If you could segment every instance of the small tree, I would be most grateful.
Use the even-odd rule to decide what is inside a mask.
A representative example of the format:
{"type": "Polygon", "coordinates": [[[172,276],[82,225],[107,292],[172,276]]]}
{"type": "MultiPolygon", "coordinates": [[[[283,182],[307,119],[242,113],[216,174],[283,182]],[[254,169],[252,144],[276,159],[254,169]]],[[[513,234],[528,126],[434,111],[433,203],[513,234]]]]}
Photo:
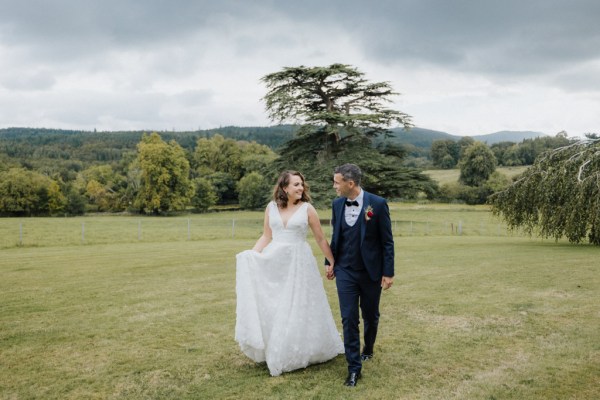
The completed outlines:
{"type": "Polygon", "coordinates": [[[232,177],[228,173],[224,172],[215,172],[205,177],[210,181],[210,182],[214,189],[217,196],[217,204],[231,204],[235,203],[237,198],[236,187],[236,183],[232,177]]]}
{"type": "Polygon", "coordinates": [[[215,205],[218,199],[218,197],[211,182],[207,179],[202,177],[194,179],[195,193],[192,199],[192,206],[198,211],[202,212],[207,211],[210,207],[215,205]]]}
{"type": "Polygon", "coordinates": [[[58,182],[53,180],[49,183],[48,190],[48,209],[51,214],[56,214],[60,213],[64,211],[68,203],[68,199],[64,195],[58,182]]]}
{"type": "Polygon", "coordinates": [[[156,214],[169,211],[182,209],[189,204],[195,190],[189,179],[189,163],[182,148],[174,140],[167,144],[160,137],[156,132],[150,135],[144,135],[138,146],[138,161],[141,172],[141,182],[137,197],[137,205],[143,212],[156,214]]]}
{"type": "Polygon", "coordinates": [[[436,140],[432,142],[430,153],[434,166],[445,169],[450,169],[455,167],[459,161],[460,153],[460,144],[452,140],[436,140]]]}
{"type": "Polygon", "coordinates": [[[239,144],[234,139],[227,139],[218,134],[209,139],[203,138],[198,139],[196,145],[193,158],[197,170],[200,175],[205,175],[212,172],[224,172],[231,176],[233,180],[238,180],[242,175],[242,151],[239,144]]]}
{"type": "Polygon", "coordinates": [[[241,208],[248,209],[255,209],[264,207],[268,201],[270,194],[270,186],[263,176],[256,172],[252,172],[244,177],[238,182],[239,202],[241,208]]]}
{"type": "Polygon", "coordinates": [[[126,177],[116,172],[111,165],[96,165],[81,171],[78,175],[78,181],[82,186],[82,190],[92,204],[97,205],[99,211],[121,211],[127,208],[128,203],[127,194],[127,181],[126,177]]]}
{"type": "Polygon", "coordinates": [[[460,172],[459,181],[469,186],[479,186],[485,182],[495,170],[496,166],[496,160],[494,154],[487,145],[481,142],[476,142],[465,150],[462,158],[459,164],[460,168],[460,172]]]}
{"type": "MultiPolygon", "coordinates": [[[[50,209],[49,199],[49,190],[52,180],[46,176],[33,171],[29,171],[21,168],[12,168],[7,171],[0,173],[0,213],[17,216],[45,215],[49,213],[50,209]]],[[[59,198],[55,197],[58,206],[59,198]]]]}
{"type": "Polygon", "coordinates": [[[74,183],[71,182],[63,184],[62,191],[65,193],[66,203],[64,210],[65,213],[69,215],[84,215],[86,208],[86,200],[84,196],[80,194],[76,187],[72,184],[74,183]]]}
{"type": "Polygon", "coordinates": [[[238,142],[239,145],[242,151],[242,168],[245,174],[252,172],[264,173],[272,170],[273,161],[277,158],[277,154],[267,146],[259,144],[255,142],[238,142]]]}

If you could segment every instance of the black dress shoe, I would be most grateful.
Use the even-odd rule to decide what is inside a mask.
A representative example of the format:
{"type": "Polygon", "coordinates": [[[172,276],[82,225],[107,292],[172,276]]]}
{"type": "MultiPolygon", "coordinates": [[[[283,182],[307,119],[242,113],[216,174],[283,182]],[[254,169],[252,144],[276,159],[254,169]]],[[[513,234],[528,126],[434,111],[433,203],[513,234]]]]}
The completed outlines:
{"type": "Polygon", "coordinates": [[[349,386],[352,387],[356,386],[357,382],[361,377],[361,373],[360,372],[358,373],[349,373],[344,384],[345,386],[349,386]]]}
{"type": "Polygon", "coordinates": [[[361,357],[361,361],[365,361],[369,360],[373,358],[373,351],[370,351],[368,352],[364,350],[363,351],[360,356],[361,357]]]}

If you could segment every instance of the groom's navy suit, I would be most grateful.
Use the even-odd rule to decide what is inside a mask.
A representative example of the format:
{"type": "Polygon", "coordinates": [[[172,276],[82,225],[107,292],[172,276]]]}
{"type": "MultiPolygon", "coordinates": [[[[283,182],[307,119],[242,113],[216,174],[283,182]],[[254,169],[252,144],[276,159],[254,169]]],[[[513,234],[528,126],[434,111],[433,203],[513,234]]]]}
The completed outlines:
{"type": "Polygon", "coordinates": [[[331,247],[335,261],[334,268],[343,326],[345,351],[349,372],[360,373],[362,365],[360,354],[359,307],[362,312],[364,327],[364,352],[372,354],[377,332],[379,317],[379,302],[381,294],[381,281],[383,276],[394,277],[394,246],[389,209],[386,200],[363,190],[363,201],[358,218],[353,226],[348,225],[345,218],[346,197],[340,197],[333,201],[332,214],[333,235],[331,241],[331,247]],[[368,220],[365,216],[369,208],[373,214],[368,220]]]}

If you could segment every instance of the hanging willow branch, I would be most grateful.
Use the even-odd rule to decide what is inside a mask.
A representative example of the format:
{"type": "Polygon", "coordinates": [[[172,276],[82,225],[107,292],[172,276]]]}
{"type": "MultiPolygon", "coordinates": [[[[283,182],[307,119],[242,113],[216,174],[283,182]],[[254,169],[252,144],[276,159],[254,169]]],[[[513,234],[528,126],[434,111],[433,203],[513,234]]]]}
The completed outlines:
{"type": "Polygon", "coordinates": [[[542,237],[558,239],[565,237],[572,243],[579,243],[587,239],[591,244],[600,245],[600,139],[588,138],[546,153],[537,159],[534,164],[517,180],[505,190],[497,193],[489,198],[493,213],[502,217],[512,229],[523,229],[530,234],[536,234],[542,237]]]}

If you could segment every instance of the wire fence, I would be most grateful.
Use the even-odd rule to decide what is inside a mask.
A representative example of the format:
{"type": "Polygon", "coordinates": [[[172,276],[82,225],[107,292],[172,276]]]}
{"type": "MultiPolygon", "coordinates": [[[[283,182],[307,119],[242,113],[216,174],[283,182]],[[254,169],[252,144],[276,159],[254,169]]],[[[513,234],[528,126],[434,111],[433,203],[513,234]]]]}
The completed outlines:
{"type": "MultiPolygon", "coordinates": [[[[256,239],[262,234],[263,220],[254,218],[233,219],[189,218],[162,218],[106,217],[82,218],[56,218],[0,219],[0,248],[39,246],[54,246],[122,243],[214,240],[229,239],[256,239]]],[[[392,220],[392,229],[394,236],[499,236],[516,235],[508,231],[505,225],[487,219],[471,220],[422,221],[392,220]]],[[[321,220],[323,230],[327,237],[331,236],[332,230],[329,220],[321,220]]]]}

